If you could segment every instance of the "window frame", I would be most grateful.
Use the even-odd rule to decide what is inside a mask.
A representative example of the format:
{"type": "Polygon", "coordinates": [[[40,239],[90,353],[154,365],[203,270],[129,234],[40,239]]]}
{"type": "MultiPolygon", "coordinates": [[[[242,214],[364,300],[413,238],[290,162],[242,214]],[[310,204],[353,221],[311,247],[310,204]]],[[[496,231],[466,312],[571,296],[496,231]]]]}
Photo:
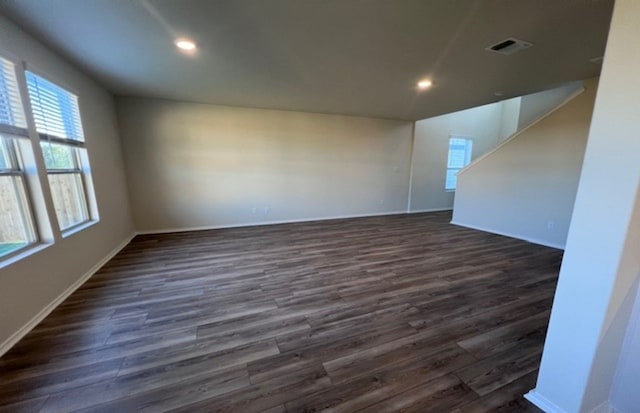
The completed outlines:
{"type": "Polygon", "coordinates": [[[457,188],[457,174],[468,165],[470,164],[472,158],[474,138],[471,136],[450,134],[448,139],[447,152],[445,175],[445,182],[444,187],[446,192],[455,192],[457,188]],[[451,153],[451,148],[453,139],[463,139],[465,142],[465,158],[462,167],[450,167],[451,153]],[[452,187],[448,186],[448,177],[450,171],[455,171],[456,179],[455,185],[452,187]]]}
{"type": "MultiPolygon", "coordinates": [[[[15,109],[21,112],[21,120],[24,125],[0,123],[0,144],[8,162],[7,167],[0,169],[0,177],[9,177],[14,187],[14,194],[18,203],[17,208],[20,213],[22,230],[25,237],[25,245],[0,256],[0,268],[9,263],[16,257],[37,246],[42,243],[42,238],[39,223],[36,216],[36,205],[34,201],[33,189],[30,184],[30,177],[27,171],[28,167],[24,160],[23,152],[28,145],[32,151],[27,109],[21,75],[23,68],[22,62],[10,53],[0,50],[0,59],[12,66],[13,71],[14,91],[17,95],[18,108],[12,108],[9,103],[9,112],[15,109]]],[[[7,91],[12,88],[9,84],[7,91]]]]}
{"type": "Polygon", "coordinates": [[[79,94],[72,88],[29,64],[25,63],[23,68],[25,87],[29,104],[29,115],[32,119],[34,131],[38,140],[37,145],[43,158],[43,170],[47,177],[47,188],[52,200],[53,214],[56,218],[57,228],[63,238],[73,234],[99,221],[97,204],[93,190],[93,183],[89,181],[89,177],[91,169],[84,133],[84,124],[81,109],[81,100],[79,94]],[[77,113],[82,140],[54,135],[38,131],[28,83],[28,72],[61,89],[76,99],[77,113]],[[57,213],[49,176],[62,174],[79,175],[82,188],[81,208],[84,219],[65,228],[61,226],[57,213]],[[48,168],[46,164],[43,145],[47,143],[60,145],[73,149],[73,156],[74,168],[48,168]]]}
{"type": "MultiPolygon", "coordinates": [[[[59,218],[57,218],[59,228],[63,235],[63,236],[73,231],[79,227],[83,226],[92,221],[89,205],[85,173],[82,167],[81,157],[78,151],[79,149],[73,145],[65,145],[66,146],[70,146],[73,151],[73,156],[72,156],[74,167],[72,168],[47,168],[45,164],[45,171],[48,178],[53,175],[78,175],[81,183],[81,210],[83,219],[69,226],[63,228],[60,222],[59,218]]],[[[51,182],[49,179],[49,186],[53,198],[53,192],[51,189],[51,182]]],[[[59,142],[54,142],[57,144],[64,145],[59,142]]],[[[55,206],[55,199],[54,201],[54,208],[55,206]]]]}
{"type": "Polygon", "coordinates": [[[18,208],[20,212],[24,234],[26,239],[25,245],[6,254],[0,255],[0,260],[6,260],[22,253],[36,245],[40,242],[39,233],[37,229],[31,193],[26,172],[24,166],[18,145],[17,139],[29,139],[22,136],[9,135],[3,132],[0,136],[0,144],[9,158],[10,168],[0,169],[0,177],[11,177],[14,186],[20,186],[21,190],[15,189],[18,200],[18,208]]]}
{"type": "MultiPolygon", "coordinates": [[[[2,118],[5,123],[0,124],[0,144],[9,148],[0,176],[11,176],[22,185],[15,188],[15,193],[7,192],[16,197],[20,214],[28,242],[24,246],[0,256],[0,269],[13,264],[31,255],[39,252],[72,235],[80,232],[100,222],[96,191],[93,183],[91,162],[86,142],[85,127],[82,116],[82,100],[80,94],[73,88],[51,76],[9,51],[0,48],[4,74],[13,73],[10,77],[4,77],[7,94],[5,103],[8,116],[2,118]],[[70,139],[39,132],[27,78],[28,71],[57,87],[58,99],[50,108],[38,106],[39,115],[52,107],[56,110],[49,117],[41,118],[56,121],[51,123],[54,132],[59,131],[70,139]],[[50,177],[58,174],[73,174],[73,196],[82,198],[62,198],[56,193],[57,198],[76,203],[72,208],[78,207],[83,220],[63,229],[59,225],[50,177]],[[72,153],[72,163],[67,158],[49,157],[47,161],[53,159],[68,160],[60,164],[66,166],[73,163],[72,168],[47,169],[43,144],[48,143],[66,146],[72,153]],[[75,99],[73,106],[69,106],[68,95],[75,99]],[[63,126],[62,130],[55,128],[61,121],[63,126]]],[[[15,223],[19,212],[13,211],[10,217],[15,223]]],[[[40,104],[50,104],[50,95],[47,100],[41,100],[40,104]]],[[[9,191],[14,190],[11,186],[6,186],[9,191]]],[[[53,89],[44,89],[46,94],[53,89]]]]}

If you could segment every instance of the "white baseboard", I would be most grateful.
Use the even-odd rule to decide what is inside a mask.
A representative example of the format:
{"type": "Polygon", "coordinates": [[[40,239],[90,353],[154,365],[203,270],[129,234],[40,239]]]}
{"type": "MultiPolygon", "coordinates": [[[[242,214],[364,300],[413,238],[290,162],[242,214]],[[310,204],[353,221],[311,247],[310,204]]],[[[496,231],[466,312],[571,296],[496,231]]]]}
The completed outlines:
{"type": "Polygon", "coordinates": [[[111,259],[127,245],[128,245],[137,233],[133,233],[82,276],[44,308],[39,312],[28,322],[6,340],[0,344],[0,358],[8,351],[20,340],[26,335],[54,310],[59,305],[76,290],[82,285],[105,264],[111,259]]]}
{"type": "Polygon", "coordinates": [[[595,408],[591,410],[591,413],[614,413],[617,411],[610,405],[609,401],[604,401],[604,402],[595,408]]]}
{"type": "Polygon", "coordinates": [[[451,211],[454,209],[451,207],[447,207],[449,208],[440,208],[424,209],[410,210],[406,213],[410,214],[423,213],[434,212],[451,211]]]}
{"type": "Polygon", "coordinates": [[[542,410],[546,413],[568,413],[557,405],[538,393],[533,389],[524,395],[525,399],[526,399],[542,410]]]}
{"type": "Polygon", "coordinates": [[[495,230],[478,226],[467,224],[452,220],[451,224],[467,228],[491,233],[508,237],[518,239],[532,243],[549,247],[557,249],[564,250],[566,246],[558,244],[552,243],[547,241],[533,238],[529,238],[514,234],[495,230]]]}
{"type": "MultiPolygon", "coordinates": [[[[558,406],[545,397],[540,394],[534,389],[524,395],[525,398],[546,413],[568,413],[563,409],[558,406]]],[[[590,411],[589,413],[616,413],[615,409],[613,409],[608,401],[604,401],[604,402],[590,411]]]]}
{"type": "MultiPolygon", "coordinates": [[[[168,228],[148,230],[141,230],[137,233],[141,235],[197,231],[207,230],[250,227],[257,226],[275,225],[292,223],[311,222],[331,220],[341,219],[358,218],[394,215],[403,215],[408,214],[406,210],[378,213],[374,213],[350,215],[345,215],[322,217],[305,218],[288,220],[264,221],[231,224],[196,226],[168,228]]],[[[429,212],[435,212],[435,210],[429,212]]]]}

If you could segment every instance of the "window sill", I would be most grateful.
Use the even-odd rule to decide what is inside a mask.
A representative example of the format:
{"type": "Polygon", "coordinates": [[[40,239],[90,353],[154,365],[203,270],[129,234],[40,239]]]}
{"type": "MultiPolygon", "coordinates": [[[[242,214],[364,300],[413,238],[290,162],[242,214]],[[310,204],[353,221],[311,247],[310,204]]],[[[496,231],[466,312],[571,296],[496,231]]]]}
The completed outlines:
{"type": "Polygon", "coordinates": [[[76,225],[62,231],[62,237],[63,239],[73,235],[86,229],[98,223],[100,221],[98,220],[89,220],[76,225]]]}
{"type": "MultiPolygon", "coordinates": [[[[56,244],[53,242],[41,242],[29,245],[4,258],[0,258],[0,270],[26,258],[56,244]]],[[[98,223],[100,220],[90,220],[77,225],[66,230],[62,233],[62,237],[66,238],[74,234],[82,231],[98,223]]]]}
{"type": "Polygon", "coordinates": [[[14,263],[22,260],[51,246],[55,244],[52,241],[47,243],[38,243],[27,246],[14,255],[10,255],[9,257],[5,258],[0,261],[0,269],[4,268],[14,263]]]}
{"type": "Polygon", "coordinates": [[[457,190],[453,189],[445,189],[445,192],[454,192],[457,190]]]}

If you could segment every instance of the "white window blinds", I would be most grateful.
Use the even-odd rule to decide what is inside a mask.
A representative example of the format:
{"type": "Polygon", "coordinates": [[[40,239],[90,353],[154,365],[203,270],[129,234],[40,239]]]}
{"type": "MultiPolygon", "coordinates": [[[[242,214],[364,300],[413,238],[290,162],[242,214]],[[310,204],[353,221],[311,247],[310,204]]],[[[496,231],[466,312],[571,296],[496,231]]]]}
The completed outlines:
{"type": "Polygon", "coordinates": [[[27,85],[29,93],[34,119],[38,133],[64,139],[83,142],[84,138],[78,104],[78,100],[76,96],[51,82],[31,72],[26,71],[27,85]]]}
{"type": "Polygon", "coordinates": [[[22,135],[27,136],[26,122],[17,81],[16,76],[15,67],[13,63],[1,57],[0,58],[0,133],[5,133],[22,135]]]}

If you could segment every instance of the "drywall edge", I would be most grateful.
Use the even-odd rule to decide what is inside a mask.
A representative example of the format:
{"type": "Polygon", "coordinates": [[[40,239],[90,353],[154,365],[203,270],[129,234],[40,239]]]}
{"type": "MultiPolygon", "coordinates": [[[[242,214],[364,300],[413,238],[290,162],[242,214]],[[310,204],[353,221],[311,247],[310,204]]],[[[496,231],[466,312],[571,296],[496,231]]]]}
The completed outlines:
{"type": "Polygon", "coordinates": [[[503,146],[507,144],[529,129],[545,119],[566,105],[586,90],[586,87],[581,87],[569,96],[558,105],[547,112],[515,133],[495,147],[481,156],[477,158],[458,172],[458,176],[470,169],[478,163],[498,150],[503,146]]]}

